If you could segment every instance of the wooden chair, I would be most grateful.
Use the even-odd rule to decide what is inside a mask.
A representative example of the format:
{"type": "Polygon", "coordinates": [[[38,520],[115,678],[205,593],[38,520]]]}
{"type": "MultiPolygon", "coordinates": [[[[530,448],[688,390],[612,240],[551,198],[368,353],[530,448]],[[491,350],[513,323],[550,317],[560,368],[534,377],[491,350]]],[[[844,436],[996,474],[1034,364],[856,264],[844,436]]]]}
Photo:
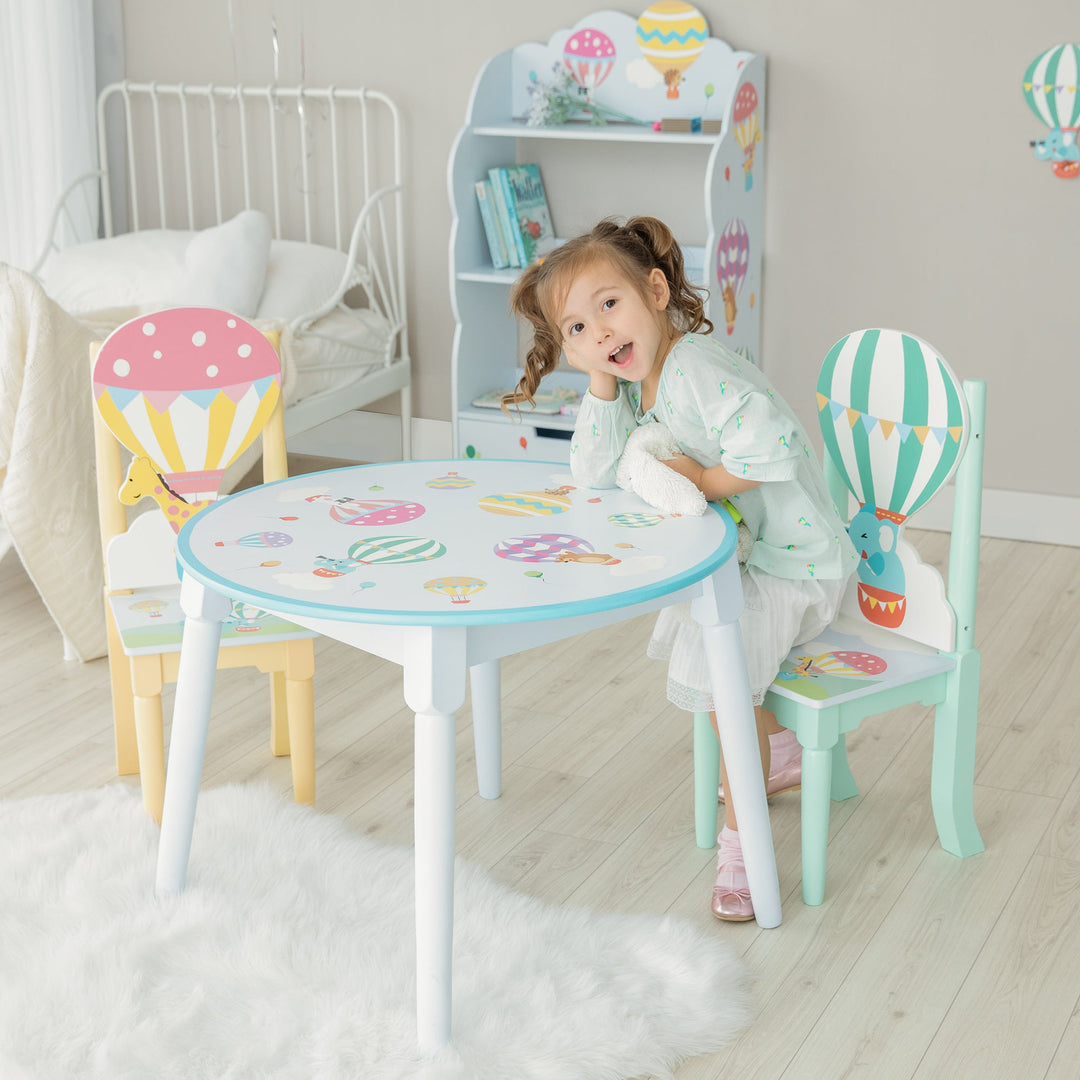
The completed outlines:
{"type": "MultiPolygon", "coordinates": [[[[99,516],[105,572],[105,602],[118,774],[140,773],[145,810],[160,823],[164,794],[165,764],[161,693],[163,684],[176,681],[183,621],[174,551],[175,536],[182,524],[215,498],[224,468],[262,433],[264,482],[288,476],[276,334],[264,335],[238,317],[210,309],[175,309],[133,319],[90,348],[95,400],[95,444],[99,516]],[[145,496],[155,499],[163,512],[145,511],[129,523],[126,508],[145,496]],[[122,444],[133,454],[126,472],[122,460],[122,444]]],[[[239,603],[223,629],[218,668],[254,666],[271,676],[271,753],[291,756],[295,801],[314,803],[313,632],[239,603]]],[[[286,534],[253,522],[252,536],[235,541],[251,545],[253,562],[271,570],[279,561],[265,558],[267,547],[287,542],[286,534]]]]}
{"type": "MultiPolygon", "coordinates": [[[[957,379],[933,347],[912,335],[872,328],[844,336],[827,354],[818,380],[817,402],[826,451],[825,472],[833,498],[846,521],[850,492],[860,504],[847,529],[862,558],[835,623],[817,639],[792,649],[764,702],[783,726],[795,731],[802,748],[802,891],[805,904],[819,905],[824,897],[830,798],[839,801],[858,794],[846,757],[845,735],[868,716],[913,703],[936,707],[930,796],[940,842],[952,855],[969,856],[984,849],[972,810],[980,657],[973,642],[980,534],[985,382],[957,379]],[[907,516],[924,505],[956,473],[947,588],[936,569],[922,562],[902,533],[907,516]]],[[[715,833],[718,752],[707,715],[695,716],[695,813],[698,844],[711,847],[715,833]]]]}

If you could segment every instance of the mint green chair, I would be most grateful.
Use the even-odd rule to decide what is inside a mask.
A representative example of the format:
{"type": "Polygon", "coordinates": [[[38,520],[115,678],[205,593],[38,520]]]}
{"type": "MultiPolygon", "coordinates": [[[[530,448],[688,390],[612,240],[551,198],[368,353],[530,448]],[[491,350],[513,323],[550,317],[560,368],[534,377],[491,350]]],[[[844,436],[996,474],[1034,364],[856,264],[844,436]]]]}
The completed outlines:
{"type": "MultiPolygon", "coordinates": [[[[802,748],[802,888],[804,903],[817,906],[824,898],[830,799],[840,801],[858,794],[847,760],[844,736],[866,717],[912,703],[936,707],[930,796],[940,842],[947,851],[962,857],[978,853],[984,846],[974,819],[973,789],[980,658],[974,640],[980,532],[985,384],[981,379],[960,382],[932,346],[911,334],[869,328],[845,336],[829,351],[818,378],[817,403],[826,452],[824,466],[830,492],[845,522],[851,494],[859,505],[847,529],[861,557],[837,620],[823,635],[792,650],[764,700],[783,726],[795,731],[802,748]],[[955,473],[954,502],[947,589],[936,569],[922,562],[902,533],[907,517],[923,506],[955,473]]],[[[719,754],[707,714],[695,716],[695,809],[697,844],[711,848],[715,836],[719,754]]]]}

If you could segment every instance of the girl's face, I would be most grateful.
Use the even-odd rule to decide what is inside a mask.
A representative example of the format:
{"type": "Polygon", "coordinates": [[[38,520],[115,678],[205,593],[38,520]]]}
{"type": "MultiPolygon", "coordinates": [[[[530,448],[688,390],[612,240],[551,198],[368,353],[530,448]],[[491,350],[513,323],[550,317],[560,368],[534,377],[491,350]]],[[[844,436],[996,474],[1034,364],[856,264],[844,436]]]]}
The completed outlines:
{"type": "Polygon", "coordinates": [[[558,319],[558,326],[568,361],[580,370],[609,372],[626,381],[647,383],[658,378],[662,364],[676,336],[665,310],[669,299],[669,286],[660,268],[650,271],[648,296],[644,297],[622,271],[606,260],[598,260],[579,273],[566,293],[558,319]]]}

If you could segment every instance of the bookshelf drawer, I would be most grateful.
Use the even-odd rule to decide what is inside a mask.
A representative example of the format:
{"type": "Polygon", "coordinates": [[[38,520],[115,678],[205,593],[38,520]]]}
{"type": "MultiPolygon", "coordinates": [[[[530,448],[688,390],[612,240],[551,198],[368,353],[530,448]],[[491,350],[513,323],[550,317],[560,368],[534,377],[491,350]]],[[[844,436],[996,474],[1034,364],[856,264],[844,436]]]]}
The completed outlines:
{"type": "Polygon", "coordinates": [[[569,454],[571,430],[529,423],[517,423],[503,419],[490,421],[461,418],[459,422],[459,457],[466,458],[478,457],[562,462],[569,463],[569,454]]]}

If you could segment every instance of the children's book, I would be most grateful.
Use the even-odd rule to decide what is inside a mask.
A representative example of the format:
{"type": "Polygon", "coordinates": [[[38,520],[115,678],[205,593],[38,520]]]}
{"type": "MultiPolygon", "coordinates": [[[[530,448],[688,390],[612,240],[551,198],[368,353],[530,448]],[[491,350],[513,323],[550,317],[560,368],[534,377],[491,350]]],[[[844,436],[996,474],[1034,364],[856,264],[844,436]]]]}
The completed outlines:
{"type": "Polygon", "coordinates": [[[516,226],[515,243],[520,237],[521,245],[519,252],[523,267],[540,261],[557,245],[544,187],[537,164],[518,164],[506,168],[505,172],[510,194],[507,202],[513,201],[516,226]]]}
{"type": "Polygon", "coordinates": [[[476,181],[475,188],[487,242],[493,265],[497,269],[502,269],[509,265],[506,249],[494,202],[494,198],[490,182],[486,181],[476,181]]]}
{"type": "Polygon", "coordinates": [[[491,185],[498,217],[507,251],[509,265],[513,267],[519,267],[526,265],[521,262],[517,247],[514,242],[514,237],[516,230],[512,228],[513,219],[506,201],[506,193],[509,188],[505,185],[501,174],[505,171],[499,168],[490,168],[489,173],[489,181],[491,185]]]}
{"type": "Polygon", "coordinates": [[[503,202],[506,208],[508,221],[507,230],[507,242],[514,245],[518,261],[517,266],[526,267],[529,263],[519,225],[513,188],[509,180],[509,171],[507,167],[502,167],[495,170],[501,187],[503,202]]]}

